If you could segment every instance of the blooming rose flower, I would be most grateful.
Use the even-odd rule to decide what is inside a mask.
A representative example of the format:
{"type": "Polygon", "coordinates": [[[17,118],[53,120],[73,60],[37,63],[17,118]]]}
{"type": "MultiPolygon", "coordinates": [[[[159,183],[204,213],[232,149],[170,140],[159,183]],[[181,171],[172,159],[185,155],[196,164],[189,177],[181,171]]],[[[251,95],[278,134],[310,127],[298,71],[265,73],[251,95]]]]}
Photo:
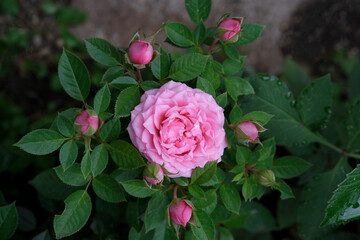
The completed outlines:
{"type": "MultiPolygon", "coordinates": [[[[251,122],[243,122],[238,125],[238,126],[244,133],[245,134],[253,141],[254,140],[258,137],[258,131],[256,125],[251,122]]],[[[250,143],[250,140],[249,141],[250,143]]]]}
{"type": "Polygon", "coordinates": [[[222,37],[225,41],[226,40],[232,37],[237,33],[240,31],[240,22],[238,20],[230,19],[230,18],[223,21],[219,24],[219,28],[223,28],[228,30],[230,31],[228,31],[222,35],[222,37]]]}
{"type": "Polygon", "coordinates": [[[174,203],[173,202],[169,209],[169,214],[172,221],[176,224],[177,224],[181,225],[185,227],[187,223],[190,219],[192,215],[192,209],[185,201],[181,200],[178,202],[178,206],[174,203]]]}
{"type": "Polygon", "coordinates": [[[149,161],[163,166],[169,172],[174,174],[168,177],[190,177],[193,170],[197,167],[203,167],[209,161],[216,161],[220,162],[224,149],[227,145],[225,137],[225,132],[223,128],[224,120],[223,109],[217,105],[212,96],[198,89],[193,89],[182,83],[171,81],[162,86],[160,89],[153,89],[145,92],[141,98],[141,102],[135,108],[131,113],[131,121],[127,129],[133,143],[139,150],[149,161]]]}
{"type": "Polygon", "coordinates": [[[150,43],[146,41],[141,40],[137,40],[133,42],[129,48],[129,57],[133,64],[144,65],[149,63],[152,59],[153,55],[153,49],[150,43]]]}
{"type": "Polygon", "coordinates": [[[84,110],[78,115],[77,116],[74,123],[75,125],[75,129],[76,129],[82,134],[86,136],[90,136],[94,134],[97,130],[99,125],[99,119],[95,111],[91,110],[84,110]]]}

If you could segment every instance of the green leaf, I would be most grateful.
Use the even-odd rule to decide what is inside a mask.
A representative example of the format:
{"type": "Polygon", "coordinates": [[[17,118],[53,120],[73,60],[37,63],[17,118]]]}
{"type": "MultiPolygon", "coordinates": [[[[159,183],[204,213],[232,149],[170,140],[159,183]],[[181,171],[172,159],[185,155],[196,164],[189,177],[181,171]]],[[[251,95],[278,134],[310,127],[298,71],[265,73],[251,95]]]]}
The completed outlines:
{"type": "Polygon", "coordinates": [[[22,138],[14,145],[29,153],[37,155],[45,155],[53,152],[57,150],[62,144],[65,140],[63,136],[56,132],[51,130],[43,129],[39,129],[31,132],[26,135],[22,138]]]}
{"type": "Polygon", "coordinates": [[[115,105],[115,116],[120,117],[125,117],[130,116],[130,112],[135,108],[135,106],[139,104],[140,100],[140,93],[138,87],[133,86],[135,87],[129,87],[123,90],[118,96],[115,105]]]}
{"type": "Polygon", "coordinates": [[[216,101],[219,106],[223,108],[225,108],[227,104],[227,92],[223,93],[219,95],[216,97],[216,101]]]}
{"type": "Polygon", "coordinates": [[[84,156],[83,157],[81,161],[81,171],[85,179],[86,178],[87,178],[91,172],[91,168],[92,162],[91,156],[89,151],[86,151],[84,156]]]}
{"type": "Polygon", "coordinates": [[[138,180],[128,180],[130,181],[121,182],[122,185],[127,193],[135,197],[140,198],[145,198],[150,196],[156,193],[156,190],[151,189],[146,185],[144,181],[138,180]]]}
{"type": "Polygon", "coordinates": [[[225,78],[225,86],[230,97],[236,102],[239,95],[244,95],[253,94],[255,93],[253,88],[249,82],[239,77],[227,77],[229,78],[225,78]]]}
{"type": "Polygon", "coordinates": [[[236,188],[233,185],[226,183],[220,187],[220,195],[225,206],[228,210],[236,214],[239,214],[240,207],[241,203],[241,201],[239,193],[236,188]]]}
{"type": "Polygon", "coordinates": [[[195,184],[195,183],[200,185],[205,183],[209,181],[215,174],[217,165],[217,160],[213,161],[207,162],[203,168],[197,167],[193,172],[191,178],[191,184],[195,184]]]}
{"type": "Polygon", "coordinates": [[[0,207],[0,239],[10,239],[13,234],[14,234],[16,229],[18,225],[18,214],[15,205],[15,201],[11,204],[0,207]]]}
{"type": "Polygon", "coordinates": [[[51,236],[50,235],[48,230],[46,230],[42,232],[37,235],[33,238],[31,239],[34,240],[52,240],[51,236]]]}
{"type": "Polygon", "coordinates": [[[215,98],[216,96],[215,91],[212,84],[206,79],[202,78],[203,77],[198,77],[197,82],[196,88],[200,89],[205,92],[211,95],[215,98]]]}
{"type": "Polygon", "coordinates": [[[69,140],[62,146],[59,152],[59,156],[61,165],[62,166],[64,171],[65,171],[72,166],[77,158],[78,152],[78,148],[76,142],[73,140],[69,140]]]}
{"type": "Polygon", "coordinates": [[[211,0],[185,0],[185,4],[186,8],[191,20],[196,24],[200,23],[201,22],[205,22],[209,15],[211,10],[211,0]]]}
{"type": "Polygon", "coordinates": [[[81,171],[81,167],[79,163],[74,163],[72,166],[65,171],[63,170],[62,166],[55,167],[54,169],[56,173],[60,180],[66,184],[73,186],[82,186],[86,184],[90,179],[90,177],[89,177],[85,179],[81,171]]]}
{"type": "Polygon", "coordinates": [[[235,104],[229,115],[229,119],[232,124],[236,125],[240,123],[242,119],[242,111],[240,107],[236,104],[235,104]]]}
{"type": "Polygon", "coordinates": [[[79,190],[68,197],[65,201],[65,209],[61,215],[55,215],[54,222],[54,228],[57,239],[63,238],[71,235],[79,231],[87,222],[91,212],[92,205],[91,200],[87,192],[83,190],[79,190]]]}
{"type": "Polygon", "coordinates": [[[95,177],[92,183],[93,189],[97,196],[105,201],[110,202],[116,203],[118,202],[125,201],[125,197],[122,189],[120,185],[115,179],[108,175],[103,173],[104,174],[99,175],[95,177]]]}
{"type": "Polygon", "coordinates": [[[51,199],[63,201],[67,196],[76,190],[76,188],[70,186],[65,184],[61,181],[60,180],[53,169],[49,169],[42,172],[29,182],[41,195],[51,199]]]}
{"type": "Polygon", "coordinates": [[[250,200],[250,201],[256,197],[261,189],[261,185],[260,185],[256,176],[257,175],[252,175],[248,178],[246,178],[244,183],[242,187],[242,194],[244,198],[246,201],[250,200]]]}
{"type": "Polygon", "coordinates": [[[66,117],[62,114],[59,114],[57,118],[57,126],[61,134],[67,137],[72,137],[75,135],[74,122],[72,122],[66,117]]]}
{"type": "Polygon", "coordinates": [[[110,82],[110,86],[111,86],[117,89],[122,90],[128,87],[135,86],[139,85],[138,84],[136,80],[130,77],[126,76],[121,76],[114,79],[114,80],[110,82]]]}
{"type": "Polygon", "coordinates": [[[111,94],[108,86],[106,83],[96,94],[94,100],[94,110],[95,110],[97,114],[99,114],[105,111],[108,107],[110,103],[111,98],[111,94]]]}
{"type": "Polygon", "coordinates": [[[170,70],[169,77],[167,78],[173,79],[177,81],[188,81],[195,78],[200,75],[203,71],[205,67],[208,60],[208,56],[205,56],[198,53],[188,53],[175,60],[175,62],[171,65],[170,70]]]}
{"type": "Polygon", "coordinates": [[[120,168],[125,169],[133,169],[138,168],[145,165],[145,163],[143,159],[137,149],[127,142],[122,140],[117,140],[113,142],[112,142],[109,150],[112,158],[114,161],[120,168]]]}
{"type": "Polygon", "coordinates": [[[346,223],[360,218],[360,191],[359,187],[360,179],[360,165],[358,165],[352,172],[347,175],[344,181],[340,183],[336,190],[334,192],[331,198],[328,203],[326,211],[326,215],[321,226],[333,224],[337,225],[346,223]]]}
{"type": "Polygon", "coordinates": [[[360,76],[360,65],[358,62],[353,68],[348,78],[347,87],[349,98],[352,100],[356,99],[360,94],[360,80],[359,82],[360,76]]]}
{"type": "Polygon", "coordinates": [[[201,186],[214,186],[220,184],[224,181],[226,176],[225,175],[224,171],[219,168],[218,169],[217,167],[216,172],[209,181],[206,182],[201,184],[201,186]]]}
{"type": "Polygon", "coordinates": [[[242,117],[242,121],[253,120],[257,121],[258,122],[263,125],[267,124],[271,119],[274,116],[265,112],[259,111],[254,111],[246,114],[242,117]]]}
{"type": "Polygon", "coordinates": [[[242,204],[240,211],[240,215],[248,215],[247,219],[243,226],[244,229],[251,232],[256,233],[275,230],[276,227],[274,218],[269,210],[258,202],[246,202],[242,204]]]}
{"type": "Polygon", "coordinates": [[[115,79],[124,75],[124,69],[120,66],[116,66],[108,68],[102,78],[101,83],[109,83],[115,79]]]}
{"type": "Polygon", "coordinates": [[[82,61],[76,56],[64,49],[59,61],[58,69],[58,73],[61,85],[62,85],[66,93],[71,97],[75,99],[80,101],[84,101],[88,95],[90,91],[91,82],[88,71],[86,67],[82,61]]]}
{"type": "Polygon", "coordinates": [[[298,99],[296,106],[300,114],[303,123],[310,129],[315,131],[325,127],[326,122],[329,120],[331,114],[332,98],[332,84],[330,79],[330,75],[326,75],[318,79],[313,82],[302,91],[298,99]]]}
{"type": "Polygon", "coordinates": [[[165,25],[165,30],[169,39],[176,45],[180,47],[189,47],[194,44],[193,43],[193,38],[192,33],[189,29],[188,27],[181,23],[175,22],[170,22],[165,25]]]}
{"type": "Polygon", "coordinates": [[[145,212],[144,220],[146,232],[149,232],[150,230],[159,228],[164,226],[164,223],[166,223],[166,219],[167,209],[169,202],[166,196],[161,192],[157,192],[157,193],[153,195],[148,204],[147,208],[145,212]]]}
{"type": "Polygon", "coordinates": [[[205,192],[205,196],[202,198],[192,198],[191,200],[194,205],[196,209],[200,209],[208,214],[210,214],[213,212],[217,205],[217,194],[215,190],[216,189],[211,189],[205,192]]]}
{"type": "Polygon", "coordinates": [[[223,65],[224,73],[229,76],[238,73],[242,68],[246,57],[245,56],[241,56],[238,60],[234,60],[229,58],[224,61],[222,65],[223,65]]]}
{"type": "Polygon", "coordinates": [[[178,177],[180,178],[173,178],[174,182],[179,185],[182,186],[188,186],[189,183],[188,178],[182,177],[178,177]]]}
{"type": "Polygon", "coordinates": [[[357,101],[349,106],[347,111],[347,115],[345,120],[345,124],[347,132],[349,136],[348,149],[348,151],[359,151],[360,149],[360,110],[359,112],[360,106],[360,99],[357,100],[357,101]]]}
{"type": "Polygon", "coordinates": [[[158,82],[153,81],[149,80],[141,82],[141,88],[145,91],[152,89],[155,89],[161,87],[161,84],[158,82]]]}
{"type": "Polygon", "coordinates": [[[110,120],[104,124],[100,131],[100,138],[105,142],[109,142],[118,138],[119,135],[121,130],[121,124],[119,119],[117,118],[112,118],[114,119],[110,120]]]}
{"type": "Polygon", "coordinates": [[[164,78],[168,76],[169,73],[170,61],[168,53],[161,47],[160,48],[159,46],[158,51],[160,54],[160,56],[154,60],[151,64],[151,70],[155,78],[159,79],[159,80],[164,78]]]}
{"type": "Polygon", "coordinates": [[[324,217],[327,203],[339,183],[345,178],[345,174],[349,171],[349,166],[345,159],[345,161],[340,161],[333,169],[329,171],[315,176],[311,182],[306,186],[302,192],[297,213],[298,231],[301,238],[306,240],[309,239],[322,239],[334,228],[329,226],[323,227],[319,227],[324,217]]]}
{"type": "Polygon", "coordinates": [[[194,41],[197,45],[201,45],[204,41],[206,36],[206,29],[204,24],[202,23],[204,22],[199,22],[196,27],[194,31],[194,41]]]}
{"type": "Polygon", "coordinates": [[[205,198],[205,194],[201,187],[197,185],[190,185],[188,188],[189,193],[194,197],[197,198],[205,198]]]}
{"type": "Polygon", "coordinates": [[[271,169],[277,177],[287,179],[296,177],[300,175],[304,172],[310,167],[313,165],[300,158],[293,156],[285,156],[287,157],[282,157],[275,160],[271,169]]]}
{"type": "Polygon", "coordinates": [[[224,47],[224,51],[227,56],[231,59],[236,61],[240,61],[240,55],[238,51],[235,46],[231,45],[225,45],[224,47]]]}
{"type": "Polygon", "coordinates": [[[196,224],[199,226],[197,227],[191,225],[192,234],[193,233],[197,240],[214,240],[215,238],[215,229],[214,224],[211,218],[204,212],[200,210],[198,210],[193,212],[194,215],[196,220],[196,224]]]}
{"type": "Polygon", "coordinates": [[[106,148],[105,145],[101,144],[97,146],[96,146],[94,150],[92,151],[91,156],[92,163],[91,164],[91,170],[94,177],[95,177],[100,174],[104,171],[108,163],[108,153],[106,148]]]}
{"type": "Polygon", "coordinates": [[[120,61],[120,56],[118,52],[114,46],[107,41],[103,39],[97,38],[86,38],[88,39],[84,39],[87,50],[90,56],[97,62],[106,66],[113,66],[118,65],[121,60],[120,61]]]}
{"type": "Polygon", "coordinates": [[[221,227],[217,227],[217,231],[219,232],[220,236],[219,240],[234,240],[234,238],[231,232],[231,230],[230,232],[227,228],[221,227]]]}
{"type": "Polygon", "coordinates": [[[290,58],[288,58],[285,62],[281,79],[285,81],[287,84],[289,88],[296,98],[300,95],[301,91],[309,84],[310,84],[311,80],[310,76],[306,73],[306,71],[301,68],[300,67],[295,61],[290,58]]]}
{"type": "Polygon", "coordinates": [[[280,191],[281,195],[280,198],[283,200],[291,198],[294,198],[294,196],[290,187],[290,186],[287,185],[286,182],[279,178],[276,178],[276,185],[274,185],[274,188],[280,191]]]}
{"type": "Polygon", "coordinates": [[[274,116],[270,122],[266,126],[268,130],[261,134],[265,137],[275,137],[278,145],[294,147],[298,147],[300,144],[305,145],[309,143],[317,141],[318,137],[302,124],[300,121],[299,115],[295,108],[295,101],[293,97],[289,92],[287,86],[280,80],[273,76],[264,74],[260,74],[250,80],[251,85],[253,86],[256,93],[255,95],[248,96],[241,99],[241,107],[245,112],[258,111],[264,111],[274,116]]]}
{"type": "MultiPolygon", "coordinates": [[[[213,85],[214,89],[216,89],[220,87],[221,82],[219,74],[215,71],[215,67],[217,62],[210,59],[209,60],[206,65],[204,70],[201,75],[201,76],[209,81],[213,85]]],[[[221,67],[222,69],[222,66],[223,65],[219,64],[221,67]]]]}
{"type": "Polygon", "coordinates": [[[246,23],[248,24],[243,24],[242,27],[241,31],[242,31],[241,35],[237,43],[235,44],[241,45],[245,45],[249,44],[253,42],[260,37],[261,34],[265,27],[261,25],[253,23],[246,23]]]}

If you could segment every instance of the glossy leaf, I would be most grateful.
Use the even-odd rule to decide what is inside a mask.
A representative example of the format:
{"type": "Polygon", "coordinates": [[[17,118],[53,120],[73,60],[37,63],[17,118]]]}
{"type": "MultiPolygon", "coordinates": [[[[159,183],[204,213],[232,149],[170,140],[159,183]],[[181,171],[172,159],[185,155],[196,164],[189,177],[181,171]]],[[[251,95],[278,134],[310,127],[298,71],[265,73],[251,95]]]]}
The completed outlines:
{"type": "Polygon", "coordinates": [[[99,175],[95,177],[92,183],[93,189],[97,196],[105,201],[110,202],[116,203],[118,202],[125,201],[125,197],[123,191],[123,190],[120,185],[115,179],[108,175],[103,173],[103,174],[99,175]]]}
{"type": "Polygon", "coordinates": [[[224,51],[227,56],[231,59],[237,61],[241,60],[240,59],[240,55],[238,51],[235,46],[231,45],[225,45],[224,47],[224,51]]]}
{"type": "Polygon", "coordinates": [[[71,121],[66,117],[62,114],[59,114],[57,118],[57,125],[59,132],[63,135],[67,137],[73,137],[75,134],[74,122],[71,121]]]}
{"type": "Polygon", "coordinates": [[[115,66],[107,69],[103,76],[101,80],[101,83],[109,83],[115,79],[124,75],[124,69],[120,66],[115,66]]]}
{"type": "Polygon", "coordinates": [[[190,31],[188,27],[181,23],[175,22],[168,22],[170,23],[166,23],[165,28],[166,33],[169,39],[176,45],[180,47],[189,47],[189,46],[193,45],[193,39],[192,32],[190,31]]]}
{"type": "Polygon", "coordinates": [[[69,140],[62,146],[59,152],[59,157],[61,165],[62,166],[64,171],[71,167],[74,163],[77,158],[78,152],[78,148],[76,142],[73,140],[69,140]]]}
{"type": "Polygon", "coordinates": [[[121,130],[121,124],[118,118],[113,118],[113,119],[106,122],[100,130],[100,138],[105,142],[109,142],[118,138],[119,135],[121,130]]]}
{"type": "Polygon", "coordinates": [[[92,205],[91,200],[87,192],[83,190],[78,190],[80,191],[75,192],[68,197],[65,201],[65,209],[61,215],[55,215],[54,222],[54,228],[57,239],[63,238],[71,235],[79,231],[87,222],[91,212],[92,205]]]}
{"type": "Polygon", "coordinates": [[[225,206],[228,210],[234,213],[238,214],[240,209],[241,201],[239,193],[235,187],[233,185],[229,184],[225,183],[227,184],[223,184],[220,188],[220,195],[225,206]]]}
{"type": "Polygon", "coordinates": [[[193,212],[194,215],[196,220],[196,224],[199,226],[197,227],[191,225],[192,234],[193,233],[197,240],[214,240],[215,238],[215,229],[214,224],[211,218],[204,212],[200,210],[198,210],[193,212]]]}
{"type": "Polygon", "coordinates": [[[87,50],[90,56],[97,62],[106,66],[114,66],[119,64],[120,60],[120,56],[118,52],[114,46],[105,40],[104,39],[96,38],[86,38],[88,39],[84,39],[87,50]]]}
{"type": "Polygon", "coordinates": [[[92,151],[91,156],[92,163],[91,164],[91,170],[94,177],[95,177],[100,174],[104,171],[108,163],[108,153],[106,148],[105,145],[101,144],[97,146],[96,146],[94,150],[92,151]]]}
{"type": "Polygon", "coordinates": [[[242,119],[243,121],[250,120],[254,120],[258,122],[262,125],[264,125],[268,123],[271,119],[274,116],[265,112],[259,111],[254,111],[249,113],[248,113],[243,116],[242,119]]]}
{"type": "Polygon", "coordinates": [[[118,95],[115,106],[115,116],[120,117],[125,117],[130,116],[130,113],[140,101],[140,93],[138,87],[129,87],[125,89],[118,95]]]}
{"type": "Polygon", "coordinates": [[[155,77],[156,78],[160,80],[168,76],[169,73],[170,61],[168,53],[161,47],[160,48],[159,46],[158,51],[160,54],[161,55],[157,58],[156,58],[154,62],[152,62],[151,67],[152,72],[155,77]]]}
{"type": "Polygon", "coordinates": [[[60,82],[67,94],[71,97],[75,99],[80,101],[84,101],[88,95],[90,91],[90,87],[91,83],[88,71],[86,67],[82,61],[77,57],[71,53],[64,49],[61,57],[59,61],[58,71],[60,82]]]}
{"type": "Polygon", "coordinates": [[[192,198],[191,200],[194,205],[196,209],[200,209],[208,214],[211,214],[216,207],[217,205],[217,194],[215,190],[213,189],[211,189],[205,192],[205,196],[202,198],[192,198]]]}
{"type": "Polygon", "coordinates": [[[242,68],[246,57],[245,56],[241,56],[238,60],[231,59],[229,58],[224,61],[222,65],[223,65],[223,70],[226,75],[231,76],[229,75],[234,75],[239,72],[242,68]]]}
{"type": "Polygon", "coordinates": [[[227,104],[227,93],[225,93],[227,92],[223,93],[217,96],[216,98],[216,102],[220,107],[225,108],[227,104]]]}
{"type": "Polygon", "coordinates": [[[148,232],[153,229],[156,229],[160,227],[164,227],[164,223],[166,222],[167,207],[168,207],[169,202],[166,196],[161,192],[157,192],[157,193],[153,195],[149,202],[145,212],[144,220],[146,232],[148,232]]]}
{"type": "Polygon", "coordinates": [[[253,42],[260,37],[261,34],[265,27],[261,25],[253,23],[246,23],[248,24],[243,24],[242,27],[241,31],[242,31],[241,35],[237,43],[237,44],[241,45],[245,45],[249,44],[253,42]]]}
{"type": "Polygon", "coordinates": [[[186,54],[175,60],[175,62],[171,65],[170,69],[169,78],[178,81],[188,81],[195,78],[201,74],[205,68],[208,57],[198,53],[188,53],[190,54],[186,54]]]}
{"type": "Polygon", "coordinates": [[[109,88],[107,84],[105,84],[96,94],[94,100],[94,110],[95,110],[97,114],[99,114],[105,111],[108,107],[110,103],[111,98],[111,94],[109,88]]]}
{"type": "Polygon", "coordinates": [[[45,155],[53,152],[57,150],[62,144],[65,140],[65,137],[54,131],[45,129],[39,129],[31,132],[27,134],[16,143],[15,146],[19,147],[23,150],[29,153],[37,155],[45,155]]]}
{"type": "Polygon", "coordinates": [[[191,20],[196,24],[200,23],[201,22],[205,22],[209,15],[211,10],[211,0],[186,0],[185,3],[186,8],[191,20]]]}
{"type": "Polygon", "coordinates": [[[17,210],[15,206],[15,202],[12,202],[14,203],[8,205],[2,206],[0,208],[0,239],[10,239],[13,234],[14,234],[16,229],[17,229],[18,223],[18,215],[17,210]]]}
{"type": "Polygon", "coordinates": [[[79,163],[74,163],[72,166],[65,171],[63,170],[62,166],[55,167],[54,169],[56,173],[60,180],[66,184],[73,186],[82,186],[86,184],[90,179],[89,176],[86,180],[84,177],[81,171],[81,167],[79,163]]]}
{"type": "Polygon", "coordinates": [[[91,168],[92,162],[91,156],[89,151],[86,151],[81,161],[81,171],[85,179],[86,178],[87,178],[91,172],[91,168]]]}
{"type": "Polygon", "coordinates": [[[120,168],[125,169],[134,169],[145,165],[145,163],[143,159],[137,149],[127,142],[122,140],[117,140],[113,142],[112,142],[109,150],[112,158],[113,160],[120,168]]]}
{"type": "Polygon", "coordinates": [[[191,184],[195,184],[195,183],[200,185],[205,183],[209,181],[212,178],[216,171],[217,161],[210,161],[212,162],[207,162],[203,168],[197,167],[193,172],[191,178],[191,184]]]}
{"type": "Polygon", "coordinates": [[[282,157],[275,160],[271,169],[277,177],[287,179],[296,177],[300,175],[304,172],[310,167],[311,167],[311,164],[300,158],[293,156],[289,156],[285,157],[282,157]]]}
{"type": "Polygon", "coordinates": [[[276,184],[274,186],[275,189],[279,190],[281,194],[280,197],[283,200],[291,198],[294,198],[294,196],[290,187],[286,182],[279,178],[276,178],[276,184]]]}
{"type": "Polygon", "coordinates": [[[225,78],[225,86],[230,97],[235,101],[237,101],[237,97],[240,95],[244,95],[253,94],[255,93],[253,88],[249,82],[239,77],[227,77],[229,78],[225,78]]]}
{"type": "Polygon", "coordinates": [[[204,22],[199,22],[196,27],[194,31],[194,42],[198,45],[202,44],[205,39],[206,35],[206,29],[204,24],[202,23],[204,22]]]}
{"type": "Polygon", "coordinates": [[[134,79],[130,77],[126,76],[121,76],[114,79],[110,82],[110,86],[111,86],[117,89],[122,90],[129,87],[133,86],[133,87],[138,85],[137,81],[134,79]]]}
{"type": "Polygon", "coordinates": [[[310,129],[315,131],[325,127],[325,125],[329,119],[331,114],[332,98],[332,86],[329,74],[314,81],[302,91],[298,99],[296,106],[300,114],[303,123],[310,129]]]}
{"type": "Polygon", "coordinates": [[[198,77],[197,82],[196,88],[200,89],[206,93],[210,94],[211,95],[215,98],[216,96],[215,91],[212,84],[206,79],[202,78],[203,77],[198,77]]]}
{"type": "Polygon", "coordinates": [[[121,182],[122,185],[127,193],[135,197],[140,198],[145,198],[150,196],[156,193],[156,190],[151,189],[146,185],[144,181],[138,180],[128,180],[130,181],[121,182]]]}
{"type": "Polygon", "coordinates": [[[229,117],[230,123],[236,125],[240,123],[242,119],[242,111],[240,107],[236,104],[231,111],[229,115],[229,117]]]}
{"type": "Polygon", "coordinates": [[[321,225],[329,225],[333,224],[337,225],[340,224],[344,224],[350,221],[355,220],[360,218],[360,191],[359,187],[360,177],[360,165],[358,165],[352,172],[347,175],[344,181],[340,183],[336,190],[334,192],[331,198],[328,203],[326,211],[326,215],[321,225]]]}

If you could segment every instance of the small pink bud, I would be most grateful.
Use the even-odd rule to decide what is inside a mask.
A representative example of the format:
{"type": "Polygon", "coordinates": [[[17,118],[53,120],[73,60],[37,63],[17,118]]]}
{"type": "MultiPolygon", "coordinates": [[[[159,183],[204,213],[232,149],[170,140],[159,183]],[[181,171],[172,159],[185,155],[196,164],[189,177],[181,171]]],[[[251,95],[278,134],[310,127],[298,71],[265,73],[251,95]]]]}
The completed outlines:
{"type": "Polygon", "coordinates": [[[248,136],[252,141],[256,139],[258,136],[258,131],[256,125],[251,122],[243,122],[238,125],[238,126],[244,134],[248,136]]]}
{"type": "Polygon", "coordinates": [[[99,126],[99,119],[95,111],[91,110],[84,110],[78,115],[77,116],[74,123],[75,125],[75,129],[85,136],[90,136],[94,134],[97,130],[99,126]]]}
{"type": "Polygon", "coordinates": [[[179,200],[177,206],[176,203],[172,203],[172,204],[169,209],[169,214],[172,221],[176,224],[177,224],[181,225],[185,227],[187,223],[190,219],[192,215],[192,209],[184,200],[179,200]]]}
{"type": "Polygon", "coordinates": [[[160,165],[153,163],[149,163],[144,170],[143,175],[145,179],[146,182],[151,185],[157,185],[161,183],[163,181],[164,177],[164,173],[160,165]]]}
{"type": "Polygon", "coordinates": [[[226,40],[232,37],[240,31],[240,22],[237,20],[228,18],[220,23],[218,27],[221,28],[229,30],[230,31],[225,32],[221,37],[225,40],[226,40]]]}
{"type": "Polygon", "coordinates": [[[150,43],[146,41],[142,40],[137,40],[133,42],[129,48],[129,57],[132,63],[134,64],[141,65],[145,65],[149,63],[152,59],[153,55],[153,49],[150,43]]]}

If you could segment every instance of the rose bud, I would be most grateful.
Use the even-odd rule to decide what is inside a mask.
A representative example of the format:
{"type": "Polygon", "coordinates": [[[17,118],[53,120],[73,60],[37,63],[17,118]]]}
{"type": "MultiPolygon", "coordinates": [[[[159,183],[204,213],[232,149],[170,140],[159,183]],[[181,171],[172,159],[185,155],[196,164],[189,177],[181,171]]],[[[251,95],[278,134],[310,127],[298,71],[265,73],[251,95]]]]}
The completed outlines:
{"type": "Polygon", "coordinates": [[[160,165],[153,163],[149,163],[144,170],[143,175],[145,180],[149,187],[151,187],[151,185],[157,185],[161,183],[163,181],[164,177],[164,173],[160,165]]]}
{"type": "Polygon", "coordinates": [[[176,203],[172,203],[169,209],[169,213],[170,217],[173,222],[173,223],[184,226],[185,227],[187,223],[190,219],[192,215],[192,208],[186,201],[182,200],[178,200],[177,205],[176,203]]]}
{"type": "MultiPolygon", "coordinates": [[[[219,33],[221,38],[225,40],[227,40],[231,38],[239,32],[240,32],[241,28],[240,27],[242,20],[242,18],[234,18],[232,19],[228,18],[220,23],[218,27],[219,27],[219,33]]],[[[238,37],[234,37],[236,38],[234,42],[237,41],[238,37]]]]}
{"type": "Polygon", "coordinates": [[[258,176],[258,180],[260,184],[266,187],[271,187],[275,185],[276,185],[275,176],[272,170],[262,170],[264,171],[260,171],[257,176],[258,176]]]}
{"type": "Polygon", "coordinates": [[[249,142],[255,140],[258,136],[258,131],[256,125],[251,122],[243,122],[239,124],[238,127],[249,139],[247,141],[249,142]]]}
{"type": "Polygon", "coordinates": [[[99,119],[95,111],[93,110],[84,110],[78,115],[77,116],[74,123],[75,127],[76,130],[82,134],[86,136],[90,136],[94,134],[97,130],[99,126],[99,119]]]}
{"type": "Polygon", "coordinates": [[[150,43],[146,41],[142,40],[136,40],[130,45],[129,50],[129,57],[132,63],[138,65],[145,65],[149,63],[152,60],[154,52],[152,47],[150,43]]]}

